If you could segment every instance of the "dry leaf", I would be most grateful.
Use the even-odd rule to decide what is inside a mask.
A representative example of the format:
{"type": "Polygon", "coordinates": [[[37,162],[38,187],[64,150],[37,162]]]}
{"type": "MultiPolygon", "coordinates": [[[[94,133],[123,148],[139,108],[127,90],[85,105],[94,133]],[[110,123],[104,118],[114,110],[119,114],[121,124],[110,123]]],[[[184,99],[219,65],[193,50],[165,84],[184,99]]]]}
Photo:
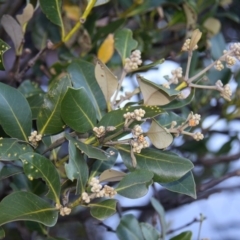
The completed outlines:
{"type": "Polygon", "coordinates": [[[32,4],[28,3],[24,9],[22,14],[17,15],[16,17],[21,26],[23,31],[25,32],[26,26],[28,22],[32,17],[34,12],[34,9],[32,4]]]}
{"type": "Polygon", "coordinates": [[[202,34],[202,33],[199,29],[195,29],[192,34],[191,39],[189,46],[189,50],[192,51],[193,51],[193,50],[198,43],[201,38],[202,34]]]}
{"type": "Polygon", "coordinates": [[[106,170],[100,175],[99,180],[101,182],[110,182],[121,181],[122,179],[126,174],[126,173],[118,171],[111,169],[107,169],[109,170],[106,170]]]}
{"type": "Polygon", "coordinates": [[[12,16],[8,15],[3,15],[2,20],[1,18],[1,23],[3,27],[7,33],[10,37],[14,44],[15,48],[16,55],[19,55],[20,53],[19,51],[23,41],[23,32],[21,27],[18,23],[12,16]]]}
{"type": "Polygon", "coordinates": [[[116,91],[118,83],[117,78],[107,67],[106,65],[99,60],[98,59],[95,68],[95,76],[98,83],[104,95],[106,102],[110,102],[110,99],[114,92],[116,91]]]}
{"type": "Polygon", "coordinates": [[[172,143],[173,139],[173,138],[172,134],[167,132],[162,126],[155,121],[153,120],[150,128],[148,132],[147,131],[147,135],[151,141],[154,146],[159,149],[163,149],[166,148],[172,143]]]}
{"type": "Polygon", "coordinates": [[[64,4],[63,6],[63,10],[65,11],[67,18],[68,18],[75,21],[79,21],[81,14],[79,6],[75,5],[64,4]]]}
{"type": "Polygon", "coordinates": [[[113,55],[114,51],[114,38],[113,34],[109,34],[105,40],[103,42],[99,48],[97,55],[100,60],[104,63],[106,63],[110,60],[113,55]]]}

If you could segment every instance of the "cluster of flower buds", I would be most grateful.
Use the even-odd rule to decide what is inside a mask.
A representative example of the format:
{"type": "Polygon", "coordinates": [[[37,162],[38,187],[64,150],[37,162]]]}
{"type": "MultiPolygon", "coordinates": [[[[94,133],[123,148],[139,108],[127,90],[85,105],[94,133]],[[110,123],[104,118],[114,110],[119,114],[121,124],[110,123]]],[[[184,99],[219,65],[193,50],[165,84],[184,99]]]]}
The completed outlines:
{"type": "Polygon", "coordinates": [[[128,112],[122,116],[124,117],[124,118],[129,120],[130,119],[136,119],[137,121],[141,121],[145,114],[145,110],[144,110],[140,108],[141,109],[136,109],[132,112],[128,112]]]}
{"type": "Polygon", "coordinates": [[[83,192],[81,196],[83,201],[86,203],[88,203],[92,200],[90,199],[101,197],[108,197],[113,198],[117,193],[114,188],[110,187],[111,186],[105,185],[103,188],[102,186],[97,178],[92,178],[89,184],[91,187],[91,192],[93,192],[89,195],[87,192],[83,192]]]}
{"type": "Polygon", "coordinates": [[[141,52],[138,50],[136,50],[131,53],[130,58],[126,58],[125,61],[125,63],[124,68],[126,72],[130,72],[139,68],[137,67],[142,64],[141,56],[141,52]]]}
{"type": "Polygon", "coordinates": [[[197,43],[198,43],[201,38],[202,34],[203,33],[198,30],[200,29],[197,29],[192,32],[192,34],[191,39],[186,39],[186,40],[183,45],[182,50],[183,51],[193,51],[197,49],[198,47],[197,43]]]}
{"type": "Polygon", "coordinates": [[[193,138],[197,141],[201,140],[205,137],[204,136],[201,132],[196,132],[193,134],[193,138]]]}
{"type": "Polygon", "coordinates": [[[191,112],[188,117],[188,125],[191,127],[197,126],[199,123],[201,119],[201,115],[197,114],[194,114],[191,112]]]}
{"type": "Polygon", "coordinates": [[[104,126],[99,126],[101,127],[95,127],[94,126],[93,131],[98,138],[102,137],[104,136],[106,132],[108,132],[116,130],[116,127],[112,126],[108,126],[106,129],[104,126]]]}
{"type": "Polygon", "coordinates": [[[37,131],[34,131],[30,134],[32,135],[28,137],[29,142],[35,147],[39,146],[38,145],[38,142],[42,140],[42,135],[41,134],[37,134],[37,131]]]}
{"type": "Polygon", "coordinates": [[[216,62],[214,66],[215,69],[219,71],[223,70],[224,68],[224,66],[220,60],[216,61],[216,62]]]}
{"type": "Polygon", "coordinates": [[[220,93],[221,96],[225,99],[229,101],[231,101],[232,90],[231,89],[229,84],[223,85],[222,81],[220,80],[218,80],[215,84],[217,89],[220,93]]]}
{"type": "Polygon", "coordinates": [[[164,83],[163,86],[169,89],[170,89],[170,85],[173,84],[178,84],[180,78],[182,78],[182,74],[183,72],[181,67],[179,67],[176,69],[171,71],[172,77],[167,81],[169,82],[164,83]]]}
{"type": "MultiPolygon", "coordinates": [[[[190,45],[191,39],[187,38],[189,39],[186,39],[182,47],[182,51],[189,51],[190,49],[190,45]]],[[[192,50],[196,50],[198,47],[197,43],[193,48],[192,50]]]]}
{"type": "Polygon", "coordinates": [[[57,203],[56,206],[56,210],[57,208],[60,212],[61,217],[62,216],[69,215],[71,212],[71,208],[65,207],[64,207],[60,204],[57,203]]]}
{"type": "Polygon", "coordinates": [[[233,56],[237,58],[239,61],[240,59],[240,43],[233,43],[230,47],[230,51],[232,51],[233,56]]]}
{"type": "Polygon", "coordinates": [[[149,143],[147,141],[144,137],[143,135],[139,135],[139,136],[131,141],[132,148],[133,152],[140,153],[143,148],[145,148],[149,147],[149,143]]]}
{"type": "Polygon", "coordinates": [[[132,128],[132,133],[135,138],[142,134],[143,132],[143,131],[140,125],[135,125],[133,129],[132,128]]]}

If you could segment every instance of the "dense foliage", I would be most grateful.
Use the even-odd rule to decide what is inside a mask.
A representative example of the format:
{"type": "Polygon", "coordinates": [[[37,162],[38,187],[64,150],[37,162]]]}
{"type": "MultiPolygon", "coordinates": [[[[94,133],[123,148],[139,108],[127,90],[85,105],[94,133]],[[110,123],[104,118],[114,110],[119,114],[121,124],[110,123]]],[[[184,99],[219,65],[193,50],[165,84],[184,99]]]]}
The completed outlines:
{"type": "MultiPolygon", "coordinates": [[[[0,209],[0,238],[12,239],[92,239],[101,238],[101,231],[91,232],[96,223],[107,230],[114,232],[119,239],[169,239],[168,234],[173,232],[167,225],[164,211],[200,199],[206,198],[211,194],[220,190],[214,186],[228,178],[239,175],[239,169],[229,173],[230,162],[239,159],[239,153],[227,156],[237,139],[238,132],[230,133],[227,129],[220,133],[230,137],[217,153],[208,150],[208,142],[216,132],[209,127],[202,128],[201,121],[212,114],[229,122],[237,119],[239,114],[239,103],[234,96],[238,95],[238,71],[234,72],[236,87],[233,98],[230,82],[233,67],[240,58],[240,43],[234,43],[227,48],[225,28],[240,21],[231,1],[152,0],[116,1],[100,0],[78,1],[39,0],[26,2],[16,1],[11,5],[9,1],[1,1],[0,13],[1,17],[0,38],[1,58],[0,67],[2,71],[0,87],[0,161],[1,196],[0,209]],[[147,206],[142,206],[140,219],[125,213],[128,209],[121,206],[118,196],[135,199],[146,195],[150,188],[154,190],[154,195],[147,206]],[[166,58],[180,64],[160,83],[146,78],[144,73],[164,63],[166,58]],[[102,221],[115,214],[119,214],[119,223],[115,231],[102,221]],[[129,81],[129,85],[133,85],[133,78],[137,81],[131,93],[122,83],[129,81]],[[151,216],[153,210],[158,216],[158,220],[151,216]],[[145,64],[144,60],[151,60],[151,64],[145,64]],[[175,142],[174,138],[181,138],[180,142],[175,142]]],[[[170,239],[192,239],[192,232],[184,229],[182,233],[170,239]]],[[[206,218],[202,216],[194,222],[201,222],[206,218]]]]}

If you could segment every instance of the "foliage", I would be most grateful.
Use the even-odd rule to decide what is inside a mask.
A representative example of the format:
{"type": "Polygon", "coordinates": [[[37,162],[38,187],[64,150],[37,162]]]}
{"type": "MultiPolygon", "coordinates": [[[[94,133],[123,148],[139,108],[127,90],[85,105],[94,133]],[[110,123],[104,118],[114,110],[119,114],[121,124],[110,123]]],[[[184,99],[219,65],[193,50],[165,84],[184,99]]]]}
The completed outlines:
{"type": "MultiPolygon", "coordinates": [[[[0,205],[0,238],[11,234],[8,230],[14,226],[10,222],[22,221],[33,224],[34,228],[25,227],[30,237],[34,233],[45,239],[59,239],[60,230],[51,232],[51,227],[59,227],[59,214],[70,221],[72,216],[79,217],[82,212],[87,212],[94,218],[101,222],[116,213],[119,202],[114,197],[118,194],[126,198],[135,199],[146,195],[151,187],[159,185],[174,197],[178,194],[186,198],[188,202],[193,201],[198,197],[196,183],[201,184],[206,179],[194,176],[192,156],[204,157],[207,153],[206,142],[201,131],[195,128],[211,109],[210,100],[214,97],[223,108],[222,115],[231,120],[230,116],[227,112],[232,93],[228,82],[230,74],[223,66],[230,67],[240,58],[240,47],[237,43],[223,53],[210,52],[209,41],[213,43],[212,48],[225,49],[225,44],[221,31],[221,19],[231,18],[231,21],[239,21],[237,15],[230,15],[223,11],[224,1],[167,1],[163,0],[151,1],[114,1],[102,0],[74,1],[40,0],[27,2],[22,12],[14,15],[4,14],[1,19],[2,27],[13,43],[7,43],[8,39],[0,39],[0,70],[7,72],[9,76],[0,85],[1,133],[0,148],[0,178],[3,182],[1,186],[4,191],[0,205]],[[169,76],[165,76],[165,83],[158,84],[144,77],[142,73],[164,62],[164,58],[168,57],[171,49],[179,54],[175,59],[184,64],[182,68],[176,68],[169,76]],[[137,79],[137,87],[131,92],[123,88],[123,82],[128,81],[127,76],[137,79]],[[180,135],[186,136],[180,150],[176,151],[174,139],[180,135]],[[199,57],[203,56],[204,51],[210,53],[212,61],[205,66],[199,57]],[[198,88],[207,89],[212,93],[201,98],[198,88]],[[48,57],[53,53],[59,58],[49,65],[48,57]],[[8,56],[10,46],[15,50],[15,61],[8,56]],[[150,65],[142,64],[142,57],[153,61],[150,65]],[[211,78],[210,85],[203,85],[206,75],[211,78]],[[97,20],[106,17],[107,24],[97,20]],[[135,24],[130,30],[131,20],[135,24]],[[190,90],[189,94],[185,96],[185,90],[190,90]],[[12,66],[7,66],[12,59],[12,66]],[[172,35],[174,41],[169,41],[172,35]],[[214,75],[220,73],[219,78],[214,75]]],[[[159,199],[151,198],[151,208],[157,213],[160,229],[149,222],[140,222],[132,215],[123,215],[115,232],[119,239],[167,239],[169,231],[165,216],[165,211],[159,199]]],[[[170,239],[191,239],[192,235],[191,231],[184,231],[170,239]]],[[[227,153],[231,147],[227,145],[220,150],[219,155],[227,153]]],[[[237,109],[235,117],[238,117],[239,104],[232,100],[237,109]]],[[[205,172],[207,178],[213,174],[205,172]]],[[[204,219],[200,218],[200,225],[204,219]]]]}

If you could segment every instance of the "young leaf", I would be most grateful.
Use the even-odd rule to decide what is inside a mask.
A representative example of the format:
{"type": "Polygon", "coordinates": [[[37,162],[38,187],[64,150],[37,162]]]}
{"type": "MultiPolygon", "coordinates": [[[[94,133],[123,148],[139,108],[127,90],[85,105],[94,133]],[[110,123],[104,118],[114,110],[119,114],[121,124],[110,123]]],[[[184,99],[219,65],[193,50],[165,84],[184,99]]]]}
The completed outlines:
{"type": "Polygon", "coordinates": [[[116,205],[117,201],[114,199],[110,199],[100,202],[92,203],[88,205],[90,208],[90,212],[93,217],[101,221],[102,221],[107,218],[114,214],[116,211],[116,205]]]}
{"type": "Polygon", "coordinates": [[[85,89],[83,88],[76,89],[72,88],[69,87],[62,101],[61,108],[61,115],[65,123],[74,130],[78,132],[84,133],[88,131],[93,129],[96,124],[96,115],[95,110],[91,101],[85,89]]]}
{"type": "MultiPolygon", "coordinates": [[[[145,80],[144,82],[144,78],[138,75],[137,78],[141,90],[143,97],[145,106],[146,105],[156,105],[161,106],[165,105],[169,103],[175,98],[170,91],[168,92],[169,91],[165,89],[164,92],[158,85],[158,87],[152,84],[148,84],[150,83],[145,80]],[[172,95],[169,95],[170,94],[172,95]]],[[[173,93],[174,95],[176,94],[174,93],[173,93]]]]}
{"type": "Polygon", "coordinates": [[[168,183],[160,183],[162,186],[170,191],[176,192],[178,193],[187,195],[195,199],[196,199],[196,187],[193,175],[191,171],[188,172],[188,173],[179,179],[175,181],[168,183]]]}
{"type": "Polygon", "coordinates": [[[29,20],[32,18],[34,11],[33,5],[30,3],[29,2],[23,10],[23,13],[16,16],[16,17],[22,28],[23,32],[25,32],[26,26],[29,20]]]}
{"type": "MultiPolygon", "coordinates": [[[[155,182],[164,183],[172,182],[177,180],[184,176],[188,172],[194,167],[191,161],[185,158],[180,157],[175,155],[169,154],[165,151],[164,152],[156,149],[147,148],[142,150],[140,154],[135,154],[137,160],[137,164],[136,168],[144,170],[145,168],[154,173],[154,177],[153,179],[155,182]]],[[[119,145],[115,147],[119,150],[125,165],[131,170],[135,170],[132,166],[132,161],[130,155],[130,147],[126,146],[119,145]]]]}
{"type": "Polygon", "coordinates": [[[100,59],[104,64],[108,62],[112,57],[114,52],[114,38],[113,34],[109,34],[105,40],[103,42],[99,48],[98,51],[97,55],[98,59],[100,59]]]}
{"type": "Polygon", "coordinates": [[[148,190],[148,186],[149,186],[154,175],[153,174],[153,173],[145,169],[141,169],[139,170],[135,170],[135,171],[128,174],[120,181],[116,188],[117,193],[125,197],[133,199],[141,197],[147,194],[148,190]]]}
{"type": "Polygon", "coordinates": [[[61,14],[61,7],[62,1],[60,0],[40,0],[40,6],[43,12],[50,21],[55,24],[61,27],[62,36],[62,40],[65,34],[64,31],[64,27],[61,14]]]}
{"type": "Polygon", "coordinates": [[[22,45],[23,41],[24,38],[22,29],[21,27],[13,17],[9,15],[3,15],[1,19],[1,23],[3,27],[7,33],[10,37],[14,44],[16,55],[19,55],[20,46],[22,45]]]}
{"type": "Polygon", "coordinates": [[[43,199],[30,192],[22,192],[18,191],[20,192],[15,192],[5,197],[0,203],[0,225],[7,224],[5,223],[22,220],[38,222],[46,226],[51,227],[55,225],[58,217],[58,213],[54,207],[43,199]]]}
{"type": "Polygon", "coordinates": [[[129,58],[131,54],[131,51],[135,49],[136,48],[138,44],[137,41],[132,38],[132,31],[129,29],[121,29],[117,31],[114,36],[115,40],[115,47],[121,57],[123,64],[124,64],[126,58],[129,58]]]}
{"type": "Polygon", "coordinates": [[[124,215],[121,219],[121,220],[116,230],[116,233],[119,239],[120,240],[134,240],[132,239],[141,240],[145,240],[142,234],[142,232],[139,223],[135,217],[133,215],[129,214],[128,215],[124,215]]]}
{"type": "Polygon", "coordinates": [[[21,161],[22,159],[24,171],[28,178],[31,180],[35,178],[41,178],[45,181],[49,188],[49,191],[46,196],[57,203],[60,203],[59,199],[60,193],[60,178],[58,173],[55,167],[52,162],[48,159],[39,154],[35,153],[26,153],[20,156],[21,161]]]}
{"type": "Polygon", "coordinates": [[[32,148],[29,144],[23,143],[19,143],[18,140],[14,139],[7,138],[3,138],[1,139],[0,140],[0,160],[7,161],[19,160],[19,156],[25,153],[34,151],[33,150],[32,148]]]}
{"type": "Polygon", "coordinates": [[[20,139],[28,142],[28,137],[31,131],[32,122],[31,110],[27,101],[24,97],[18,90],[0,82],[0,123],[5,132],[11,137],[20,139]],[[24,112],[19,110],[20,105],[24,112]]]}
{"type": "Polygon", "coordinates": [[[21,168],[20,167],[10,166],[4,166],[0,171],[0,180],[2,180],[15,175],[19,174],[23,172],[21,168]]]}
{"type": "Polygon", "coordinates": [[[151,225],[147,223],[142,223],[144,222],[140,223],[141,230],[145,240],[159,240],[160,238],[160,233],[151,225]]]}
{"type": "Polygon", "coordinates": [[[76,140],[69,135],[70,134],[65,133],[65,137],[70,141],[74,142],[75,146],[79,149],[90,158],[98,159],[103,160],[108,160],[109,158],[109,154],[105,154],[104,151],[103,151],[98,148],[91,146],[93,145],[84,144],[83,142],[76,140]]]}
{"type": "Polygon", "coordinates": [[[39,133],[43,135],[44,134],[54,134],[59,132],[63,130],[64,123],[61,117],[61,103],[64,96],[67,90],[67,86],[71,86],[71,82],[69,78],[69,75],[67,75],[62,78],[53,82],[48,92],[45,96],[43,105],[42,105],[37,118],[37,125],[39,133]]]}
{"type": "Polygon", "coordinates": [[[79,88],[83,87],[86,91],[88,94],[88,96],[95,109],[95,115],[96,115],[98,120],[99,120],[105,115],[107,107],[106,102],[104,98],[104,96],[95,78],[94,69],[94,65],[88,62],[81,60],[75,60],[68,66],[67,70],[70,75],[71,76],[74,88],[79,88]]]}
{"type": "Polygon", "coordinates": [[[190,231],[186,231],[184,232],[183,232],[172,238],[169,240],[192,240],[192,232],[190,231]]]}
{"type": "Polygon", "coordinates": [[[102,173],[99,178],[99,181],[102,182],[110,182],[121,181],[126,174],[126,173],[114,170],[115,169],[108,169],[103,172],[102,173]]]}
{"type": "Polygon", "coordinates": [[[155,198],[151,198],[151,203],[154,208],[158,214],[159,216],[161,227],[161,235],[164,240],[166,235],[167,226],[165,218],[165,213],[164,209],[160,203],[155,198]]]}
{"type": "Polygon", "coordinates": [[[76,194],[80,194],[83,192],[84,192],[86,184],[88,180],[88,167],[85,160],[83,156],[83,154],[81,154],[79,149],[76,148],[74,141],[70,140],[69,141],[69,163],[65,164],[65,169],[67,177],[72,181],[77,178],[76,194]]]}
{"type": "Polygon", "coordinates": [[[104,95],[105,99],[107,103],[110,102],[110,99],[115,91],[116,91],[118,83],[117,77],[108,69],[106,65],[99,60],[98,59],[96,64],[95,71],[95,76],[98,83],[104,95]]]}
{"type": "Polygon", "coordinates": [[[153,120],[151,124],[151,126],[149,130],[146,135],[148,136],[152,143],[155,147],[161,149],[166,148],[172,143],[173,139],[173,138],[172,134],[167,132],[163,127],[154,120],[153,120]]]}
{"type": "Polygon", "coordinates": [[[0,39],[0,70],[5,70],[3,58],[3,54],[8,50],[10,49],[10,46],[6,43],[0,39]]]}

